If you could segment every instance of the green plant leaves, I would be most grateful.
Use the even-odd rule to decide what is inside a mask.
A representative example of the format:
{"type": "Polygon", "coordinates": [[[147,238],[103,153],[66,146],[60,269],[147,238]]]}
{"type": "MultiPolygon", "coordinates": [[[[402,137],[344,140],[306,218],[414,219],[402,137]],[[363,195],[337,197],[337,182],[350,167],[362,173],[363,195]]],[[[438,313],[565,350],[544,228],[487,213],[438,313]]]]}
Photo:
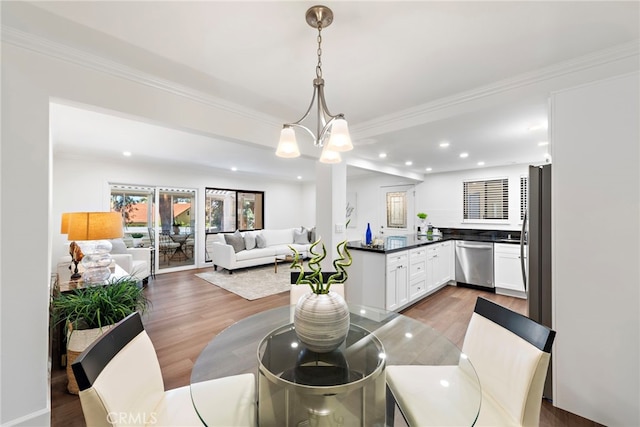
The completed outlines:
{"type": "Polygon", "coordinates": [[[114,279],[103,285],[89,287],[75,290],[74,292],[62,294],[53,299],[52,305],[54,324],[62,322],[70,323],[74,329],[86,329],[97,328],[116,323],[135,311],[145,312],[151,304],[144,294],[143,288],[138,285],[138,280],[131,277],[124,277],[118,279],[114,279]]]}

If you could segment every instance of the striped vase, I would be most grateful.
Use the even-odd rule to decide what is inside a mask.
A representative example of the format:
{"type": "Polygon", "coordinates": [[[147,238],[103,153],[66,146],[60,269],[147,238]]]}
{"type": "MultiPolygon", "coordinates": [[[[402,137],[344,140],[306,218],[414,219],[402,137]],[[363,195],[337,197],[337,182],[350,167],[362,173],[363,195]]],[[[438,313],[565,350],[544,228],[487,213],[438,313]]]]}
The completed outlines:
{"type": "Polygon", "coordinates": [[[347,304],[342,296],[331,291],[327,294],[321,294],[309,293],[302,296],[296,305],[294,316],[294,324],[296,335],[302,344],[312,351],[322,353],[333,351],[340,346],[348,334],[350,323],[350,316],[347,304]]]}

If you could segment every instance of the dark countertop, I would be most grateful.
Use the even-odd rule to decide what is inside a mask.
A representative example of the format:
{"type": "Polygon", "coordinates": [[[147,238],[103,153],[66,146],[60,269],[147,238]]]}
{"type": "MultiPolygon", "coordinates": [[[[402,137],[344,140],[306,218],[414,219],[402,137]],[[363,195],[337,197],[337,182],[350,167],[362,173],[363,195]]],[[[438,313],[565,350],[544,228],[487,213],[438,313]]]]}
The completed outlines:
{"type": "Polygon", "coordinates": [[[441,242],[461,240],[468,241],[515,244],[520,244],[520,238],[506,238],[501,236],[491,235],[480,235],[444,234],[441,236],[428,238],[427,236],[418,236],[413,234],[409,235],[387,236],[384,240],[384,247],[378,247],[366,246],[360,241],[352,241],[348,242],[347,247],[349,249],[366,251],[376,253],[387,254],[415,248],[441,242]]]}

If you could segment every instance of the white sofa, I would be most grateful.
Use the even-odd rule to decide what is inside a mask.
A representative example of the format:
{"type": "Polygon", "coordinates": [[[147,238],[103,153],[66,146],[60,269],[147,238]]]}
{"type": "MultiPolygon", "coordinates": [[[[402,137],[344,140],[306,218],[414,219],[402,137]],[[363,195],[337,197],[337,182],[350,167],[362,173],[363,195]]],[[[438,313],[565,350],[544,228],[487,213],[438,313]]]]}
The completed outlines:
{"type": "Polygon", "coordinates": [[[150,274],[150,248],[127,248],[127,254],[110,254],[115,262],[132,276],[146,283],[150,274]]]}
{"type": "Polygon", "coordinates": [[[303,258],[307,258],[311,244],[309,242],[310,230],[298,228],[268,229],[244,232],[240,233],[245,241],[245,248],[237,251],[232,245],[227,243],[223,233],[218,234],[212,237],[211,250],[211,257],[215,270],[221,267],[231,272],[236,269],[273,263],[277,255],[293,254],[289,245],[295,248],[303,258]],[[264,240],[264,247],[253,247],[249,249],[252,241],[257,239],[260,234],[264,240]]]}

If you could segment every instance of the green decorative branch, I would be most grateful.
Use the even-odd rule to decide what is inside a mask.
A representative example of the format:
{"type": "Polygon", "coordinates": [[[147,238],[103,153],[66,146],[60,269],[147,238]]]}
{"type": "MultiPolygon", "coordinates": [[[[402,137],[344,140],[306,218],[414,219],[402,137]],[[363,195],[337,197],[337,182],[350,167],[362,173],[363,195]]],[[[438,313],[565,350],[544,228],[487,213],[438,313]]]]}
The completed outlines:
{"type": "Polygon", "coordinates": [[[321,245],[322,252],[316,252],[315,249],[320,243],[320,238],[311,245],[310,250],[312,257],[308,262],[310,273],[305,273],[303,264],[300,258],[300,254],[293,246],[288,246],[294,252],[294,259],[291,265],[291,269],[298,269],[300,273],[296,281],[296,285],[309,285],[313,293],[320,294],[325,294],[329,292],[332,283],[344,283],[348,276],[345,268],[352,264],[352,258],[346,246],[347,242],[346,240],[338,244],[336,248],[340,257],[332,262],[336,272],[329,277],[326,283],[324,282],[320,264],[326,257],[327,252],[324,244],[321,245]]]}

